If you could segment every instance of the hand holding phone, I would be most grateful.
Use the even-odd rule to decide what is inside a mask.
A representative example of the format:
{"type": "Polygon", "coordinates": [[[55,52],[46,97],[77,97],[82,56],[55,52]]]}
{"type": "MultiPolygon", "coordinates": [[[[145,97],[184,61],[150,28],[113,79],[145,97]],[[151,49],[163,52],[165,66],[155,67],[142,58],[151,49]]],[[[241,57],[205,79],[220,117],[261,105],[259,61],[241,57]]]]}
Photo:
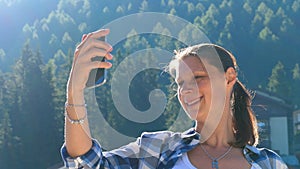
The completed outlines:
{"type": "MultiPolygon", "coordinates": [[[[86,88],[92,88],[97,87],[103,85],[106,81],[107,74],[107,70],[104,68],[98,68],[96,69],[92,69],[90,72],[89,77],[86,84],[86,88]]],[[[105,57],[104,57],[97,56],[91,59],[93,61],[100,61],[104,62],[106,61],[105,57]]],[[[99,39],[105,42],[106,41],[106,37],[104,36],[99,39]]]]}

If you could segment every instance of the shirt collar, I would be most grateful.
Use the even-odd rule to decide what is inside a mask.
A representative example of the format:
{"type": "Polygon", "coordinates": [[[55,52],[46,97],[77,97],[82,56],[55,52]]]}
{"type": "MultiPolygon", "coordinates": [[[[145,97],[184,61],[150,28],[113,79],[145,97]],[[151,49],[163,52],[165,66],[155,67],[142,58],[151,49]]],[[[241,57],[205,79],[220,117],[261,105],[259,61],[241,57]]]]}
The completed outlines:
{"type": "Polygon", "coordinates": [[[174,150],[177,150],[181,153],[179,154],[184,153],[192,149],[197,146],[200,142],[200,134],[195,131],[195,128],[190,128],[192,129],[187,130],[184,132],[180,133],[180,139],[178,140],[178,144],[176,144],[172,145],[174,150]]]}
{"type": "Polygon", "coordinates": [[[246,145],[243,150],[244,154],[254,153],[255,154],[259,155],[260,153],[260,151],[255,147],[250,145],[246,145]]]}
{"type": "Polygon", "coordinates": [[[191,128],[187,130],[181,134],[181,138],[185,139],[186,138],[192,138],[198,140],[200,140],[200,134],[197,132],[196,132],[195,128],[191,128]]]}
{"type": "MultiPolygon", "coordinates": [[[[200,142],[201,135],[194,129],[196,128],[191,128],[182,133],[181,138],[184,139],[193,139],[188,145],[193,147],[199,144],[200,142]]],[[[243,151],[244,155],[248,154],[252,154],[253,153],[257,155],[261,154],[260,153],[260,151],[255,147],[250,145],[246,145],[243,149],[243,151]]]]}

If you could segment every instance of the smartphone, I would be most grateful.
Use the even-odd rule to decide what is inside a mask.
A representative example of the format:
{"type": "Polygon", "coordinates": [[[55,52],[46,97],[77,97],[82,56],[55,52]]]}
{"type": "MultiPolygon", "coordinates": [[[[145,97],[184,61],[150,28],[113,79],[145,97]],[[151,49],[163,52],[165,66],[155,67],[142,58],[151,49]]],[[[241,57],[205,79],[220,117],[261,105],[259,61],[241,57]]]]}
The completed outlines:
{"type": "MultiPolygon", "coordinates": [[[[92,69],[89,75],[89,77],[86,83],[86,88],[92,88],[97,87],[102,85],[106,82],[107,70],[104,68],[99,68],[95,69],[92,69]]],[[[105,57],[104,57],[97,56],[91,59],[93,61],[100,61],[104,62],[106,61],[105,57]]],[[[104,36],[105,37],[101,37],[100,40],[105,41],[106,41],[106,37],[104,36]]]]}

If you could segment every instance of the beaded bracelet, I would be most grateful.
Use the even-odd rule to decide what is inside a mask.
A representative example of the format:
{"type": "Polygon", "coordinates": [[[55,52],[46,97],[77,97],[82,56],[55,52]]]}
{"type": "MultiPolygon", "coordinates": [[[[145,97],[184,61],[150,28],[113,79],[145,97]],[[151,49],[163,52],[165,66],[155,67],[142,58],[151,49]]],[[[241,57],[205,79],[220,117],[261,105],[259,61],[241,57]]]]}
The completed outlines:
{"type": "Polygon", "coordinates": [[[66,116],[68,120],[71,124],[83,124],[86,117],[86,112],[83,118],[77,119],[75,120],[70,118],[67,112],[66,111],[66,116]]]}
{"type": "MultiPolygon", "coordinates": [[[[87,113],[85,113],[84,117],[80,118],[81,119],[77,119],[75,120],[70,118],[67,112],[67,109],[66,111],[66,117],[71,124],[83,124],[85,119],[87,115],[87,113]]],[[[88,105],[84,104],[70,104],[66,102],[65,104],[65,108],[70,107],[85,107],[88,105]]]]}

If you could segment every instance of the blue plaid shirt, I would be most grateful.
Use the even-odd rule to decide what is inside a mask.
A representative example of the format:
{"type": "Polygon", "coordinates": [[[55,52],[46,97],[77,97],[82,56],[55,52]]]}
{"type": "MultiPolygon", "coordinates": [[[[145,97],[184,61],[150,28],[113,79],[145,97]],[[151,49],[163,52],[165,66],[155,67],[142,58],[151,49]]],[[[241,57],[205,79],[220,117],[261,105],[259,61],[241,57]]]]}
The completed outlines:
{"type": "MultiPolygon", "coordinates": [[[[156,132],[149,133],[145,132],[134,142],[127,145],[111,151],[103,152],[99,143],[95,140],[93,140],[93,146],[85,155],[75,158],[71,158],[68,154],[65,145],[61,148],[61,153],[66,167],[71,169],[84,168],[90,168],[125,169],[136,169],[140,168],[147,169],[153,169],[157,168],[162,169],[172,169],[176,162],[183,153],[187,152],[197,146],[200,141],[200,135],[193,128],[183,133],[176,133],[168,131],[156,132]]],[[[252,166],[252,168],[259,169],[287,169],[287,167],[280,157],[274,152],[264,148],[260,149],[252,146],[246,145],[243,150],[244,155],[247,160],[252,166]]]]}

